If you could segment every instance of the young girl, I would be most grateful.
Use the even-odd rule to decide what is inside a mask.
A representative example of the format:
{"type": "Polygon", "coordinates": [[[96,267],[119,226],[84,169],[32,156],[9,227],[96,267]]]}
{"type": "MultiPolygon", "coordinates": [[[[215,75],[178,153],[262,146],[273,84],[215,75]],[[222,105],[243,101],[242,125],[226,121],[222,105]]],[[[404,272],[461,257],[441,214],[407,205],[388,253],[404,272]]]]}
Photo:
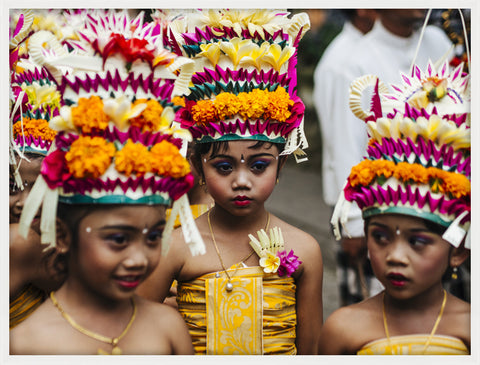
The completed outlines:
{"type": "MultiPolygon", "coordinates": [[[[370,116],[364,114],[371,140],[367,152],[369,156],[352,170],[343,193],[346,200],[340,199],[332,220],[338,231],[338,219],[342,220],[349,202],[355,201],[362,208],[369,254],[374,272],[385,288],[383,292],[360,303],[337,310],[327,320],[321,332],[320,354],[414,354],[448,354],[461,355],[470,353],[470,305],[447,292],[442,285],[442,276],[452,268],[454,278],[458,267],[469,256],[470,241],[465,235],[470,223],[470,126],[468,77],[461,72],[462,64],[449,75],[447,63],[441,66],[439,73],[430,63],[425,74],[416,66],[411,77],[403,75],[404,85],[395,88],[395,94],[379,95],[377,87],[370,116]]],[[[352,83],[353,96],[367,84],[367,77],[352,83]]]]}
{"type": "MultiPolygon", "coordinates": [[[[305,14],[289,19],[284,13],[272,11],[211,11],[188,14],[185,24],[192,33],[176,34],[176,40],[184,39],[186,43],[176,47],[197,58],[192,90],[186,101],[186,109],[177,116],[183,127],[190,130],[196,142],[192,164],[215,203],[214,207],[195,221],[206,245],[206,255],[191,258],[184,245],[175,245],[161,261],[152,275],[139,290],[144,296],[160,301],[164,299],[173,280],[178,280],[178,308],[189,327],[196,354],[316,354],[319,329],[322,323],[322,281],[323,269],[320,247],[313,237],[283,221],[266,210],[265,203],[274,188],[287,154],[298,148],[295,138],[302,132],[303,104],[294,92],[296,78],[293,54],[302,34],[309,27],[305,14]],[[261,58],[272,61],[283,46],[283,59],[278,61],[278,71],[261,58]],[[256,57],[256,67],[246,63],[246,58],[256,57]],[[225,51],[216,59],[212,56],[221,49],[225,51]],[[234,37],[235,32],[244,37],[234,37]],[[216,36],[212,35],[214,25],[216,36]]],[[[178,31],[183,20],[179,18],[170,28],[178,31]]],[[[174,232],[174,238],[181,241],[180,232],[174,232]]]]}
{"type": "Polygon", "coordinates": [[[12,21],[12,29],[10,47],[11,62],[10,125],[11,130],[10,145],[10,161],[9,224],[9,283],[10,305],[10,328],[14,327],[30,315],[45,299],[48,292],[58,288],[64,280],[64,273],[60,270],[61,258],[52,250],[43,251],[40,242],[39,227],[30,228],[26,239],[19,234],[19,222],[25,201],[30,192],[35,181],[40,173],[41,164],[55,136],[55,132],[48,127],[48,119],[57,114],[60,106],[59,94],[54,83],[44,68],[35,65],[24,42],[30,33],[34,15],[31,11],[24,11],[19,16],[24,20],[18,22],[12,21]],[[20,53],[19,48],[24,48],[25,52],[20,53]]]}
{"type": "MultiPolygon", "coordinates": [[[[94,52],[50,60],[82,66],[60,79],[65,105],[59,115],[51,121],[58,131],[54,144],[43,162],[41,172],[26,203],[20,220],[21,232],[25,234],[39,205],[43,203],[41,222],[41,239],[66,257],[68,272],[65,282],[57,291],[52,291],[46,301],[26,320],[10,331],[10,354],[194,354],[191,340],[184,322],[176,310],[163,304],[154,303],[135,295],[135,290],[148,276],[158,263],[168,227],[165,217],[166,207],[174,200],[174,209],[193,183],[188,162],[179,150],[185,141],[174,136],[174,130],[170,126],[172,111],[171,96],[177,79],[186,76],[178,67],[182,60],[169,53],[157,42],[161,37],[152,37],[150,24],[143,24],[143,12],[132,21],[125,12],[116,13],[91,11],[85,28],[80,30],[83,48],[97,47],[94,52]],[[170,58],[177,63],[170,69],[160,62],[150,69],[148,62],[158,56],[170,58]],[[153,81],[135,92],[135,78],[139,75],[153,81]],[[126,43],[136,44],[137,48],[128,50],[117,46],[126,43]],[[106,51],[99,39],[111,41],[106,51]],[[101,86],[93,84],[87,80],[97,80],[101,86]],[[118,34],[120,24],[125,28],[118,34]],[[94,68],[101,64],[101,71],[94,68]]],[[[196,252],[201,251],[203,243],[199,240],[196,252]]],[[[37,38],[41,45],[46,44],[45,39],[37,38]]],[[[182,222],[192,232],[192,226],[182,222]]]]}

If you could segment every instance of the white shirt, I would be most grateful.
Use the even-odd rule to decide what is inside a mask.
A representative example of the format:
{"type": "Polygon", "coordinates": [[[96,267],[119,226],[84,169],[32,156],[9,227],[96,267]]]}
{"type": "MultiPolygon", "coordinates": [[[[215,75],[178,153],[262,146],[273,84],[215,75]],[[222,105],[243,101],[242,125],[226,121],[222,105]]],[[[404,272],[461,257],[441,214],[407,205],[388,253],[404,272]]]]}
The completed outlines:
{"type": "MultiPolygon", "coordinates": [[[[385,85],[401,84],[400,72],[408,73],[420,38],[420,31],[415,32],[408,38],[398,37],[384,28],[378,20],[371,31],[364,36],[349,23],[346,23],[342,31],[326,50],[314,74],[314,101],[319,116],[322,135],[323,151],[322,171],[323,195],[325,202],[330,205],[335,205],[352,167],[360,162],[366,154],[366,147],[368,139],[365,123],[354,116],[349,107],[349,87],[352,81],[358,77],[369,74],[377,75],[385,85]]],[[[436,61],[443,57],[451,48],[451,42],[442,30],[434,26],[427,26],[415,62],[423,71],[429,60],[436,61]]],[[[348,233],[355,237],[363,236],[363,223],[360,210],[354,205],[349,216],[348,233]]],[[[369,109],[368,103],[364,108],[369,109]]]]}

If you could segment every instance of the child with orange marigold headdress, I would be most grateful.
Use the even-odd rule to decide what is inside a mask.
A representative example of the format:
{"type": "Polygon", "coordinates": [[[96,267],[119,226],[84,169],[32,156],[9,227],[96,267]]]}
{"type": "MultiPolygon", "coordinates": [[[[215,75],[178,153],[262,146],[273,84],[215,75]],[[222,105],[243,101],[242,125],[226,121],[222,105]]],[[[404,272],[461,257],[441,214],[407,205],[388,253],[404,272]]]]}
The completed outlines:
{"type": "MultiPolygon", "coordinates": [[[[191,11],[176,18],[170,28],[173,50],[195,59],[195,72],[189,94],[185,96],[185,107],[177,113],[177,121],[192,134],[195,143],[192,156],[193,168],[214,200],[215,206],[195,220],[206,243],[206,255],[191,258],[184,244],[175,245],[139,291],[149,298],[163,302],[174,279],[178,281],[177,307],[188,325],[196,354],[216,355],[237,354],[259,355],[316,354],[319,330],[322,324],[322,283],[323,267],[320,247],[313,237],[268,212],[264,204],[273,190],[287,155],[293,153],[299,161],[305,156],[302,150],[307,144],[303,131],[304,104],[296,94],[296,53],[299,41],[309,28],[308,16],[303,12],[290,17],[288,12],[273,10],[221,10],[191,11]]],[[[180,231],[175,231],[174,236],[181,241],[180,231]]]]}

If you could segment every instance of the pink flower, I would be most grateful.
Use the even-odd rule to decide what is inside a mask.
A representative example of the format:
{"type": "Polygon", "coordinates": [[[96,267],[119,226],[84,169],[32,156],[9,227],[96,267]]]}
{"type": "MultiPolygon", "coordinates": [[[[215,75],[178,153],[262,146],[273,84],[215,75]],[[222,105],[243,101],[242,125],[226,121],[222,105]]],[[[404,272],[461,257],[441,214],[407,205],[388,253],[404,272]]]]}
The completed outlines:
{"type": "Polygon", "coordinates": [[[65,162],[65,156],[66,152],[61,150],[55,150],[47,155],[44,159],[41,168],[41,173],[50,189],[54,189],[63,185],[63,182],[67,180],[72,176],[69,172],[65,162]]]}
{"type": "Polygon", "coordinates": [[[287,255],[286,249],[277,253],[277,255],[280,259],[280,265],[277,272],[280,277],[285,276],[285,275],[290,277],[297,269],[300,265],[302,263],[294,253],[292,249],[287,255]]]}

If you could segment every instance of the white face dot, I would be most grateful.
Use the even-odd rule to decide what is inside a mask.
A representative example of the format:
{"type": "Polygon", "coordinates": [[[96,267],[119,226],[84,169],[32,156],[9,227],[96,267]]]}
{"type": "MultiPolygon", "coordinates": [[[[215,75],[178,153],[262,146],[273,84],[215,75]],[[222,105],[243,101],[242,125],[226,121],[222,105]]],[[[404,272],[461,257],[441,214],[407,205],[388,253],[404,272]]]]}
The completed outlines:
{"type": "Polygon", "coordinates": [[[92,231],[91,227],[86,227],[86,232],[89,233],[92,231]]]}

